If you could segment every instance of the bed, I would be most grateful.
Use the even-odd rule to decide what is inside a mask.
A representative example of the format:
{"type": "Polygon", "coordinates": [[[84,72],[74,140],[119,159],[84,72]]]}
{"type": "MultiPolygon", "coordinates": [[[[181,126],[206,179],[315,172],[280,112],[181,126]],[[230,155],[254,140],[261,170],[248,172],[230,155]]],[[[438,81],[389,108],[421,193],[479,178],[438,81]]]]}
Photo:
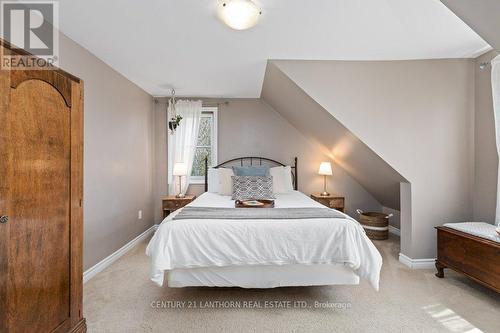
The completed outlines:
{"type": "Polygon", "coordinates": [[[360,224],[346,214],[328,209],[296,190],[297,178],[295,164],[294,189],[288,193],[276,194],[275,207],[270,209],[275,217],[257,216],[262,209],[238,209],[230,196],[206,192],[185,207],[171,214],[162,222],[148,245],[146,253],[152,260],[151,280],[160,286],[166,284],[170,287],[206,286],[211,287],[270,288],[287,286],[342,285],[356,285],[364,278],[378,291],[382,259],[378,251],[366,235],[360,224]],[[226,212],[223,218],[203,217],[176,219],[182,216],[184,210],[207,210],[213,213],[226,212]],[[283,218],[277,215],[287,212],[318,212],[335,214],[333,218],[306,214],[296,214],[283,218]],[[244,210],[246,215],[243,219],[239,213],[244,210]]]}

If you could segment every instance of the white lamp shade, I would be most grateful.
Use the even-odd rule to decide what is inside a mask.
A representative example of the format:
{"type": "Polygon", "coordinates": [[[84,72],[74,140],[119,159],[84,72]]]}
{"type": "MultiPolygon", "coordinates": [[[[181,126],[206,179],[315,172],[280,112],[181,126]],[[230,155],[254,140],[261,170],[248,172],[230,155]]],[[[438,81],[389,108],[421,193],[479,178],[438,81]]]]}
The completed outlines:
{"type": "Polygon", "coordinates": [[[261,13],[260,9],[250,0],[225,0],[220,2],[219,7],[219,16],[222,21],[230,27],[236,30],[243,30],[248,29],[254,26],[257,22],[261,13]]]}
{"type": "Polygon", "coordinates": [[[320,165],[318,173],[320,175],[333,175],[331,163],[329,162],[322,162],[320,165]]]}
{"type": "Polygon", "coordinates": [[[173,175],[176,176],[185,176],[187,173],[187,167],[185,163],[179,162],[180,163],[175,163],[173,169],[173,175]]]}

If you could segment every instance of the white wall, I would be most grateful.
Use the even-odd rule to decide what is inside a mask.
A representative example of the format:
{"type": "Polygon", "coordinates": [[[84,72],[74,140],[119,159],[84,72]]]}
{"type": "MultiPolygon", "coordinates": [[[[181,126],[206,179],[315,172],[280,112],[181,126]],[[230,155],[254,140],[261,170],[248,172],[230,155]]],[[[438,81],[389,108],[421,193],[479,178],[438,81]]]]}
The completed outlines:
{"type": "Polygon", "coordinates": [[[89,52],[62,34],[60,40],[60,67],[84,80],[84,269],[89,268],[127,243],[153,224],[153,146],[154,142],[153,111],[153,98],[89,52]],[[138,220],[138,210],[143,210],[143,218],[138,220]]]}

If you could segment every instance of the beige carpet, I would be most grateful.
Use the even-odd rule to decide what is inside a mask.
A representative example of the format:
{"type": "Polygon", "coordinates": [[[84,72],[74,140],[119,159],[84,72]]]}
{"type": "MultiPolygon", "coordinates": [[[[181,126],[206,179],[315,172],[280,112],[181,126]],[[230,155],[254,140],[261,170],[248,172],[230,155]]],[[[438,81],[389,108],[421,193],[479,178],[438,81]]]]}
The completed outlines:
{"type": "Polygon", "coordinates": [[[283,288],[264,290],[247,290],[236,288],[185,288],[181,289],[159,288],[149,280],[149,258],[144,255],[146,243],[141,244],[111,266],[84,285],[84,314],[87,319],[89,332],[295,332],[500,332],[500,295],[493,292],[449,270],[445,271],[445,279],[435,278],[433,270],[410,270],[398,262],[399,238],[392,237],[388,240],[375,242],[384,259],[380,291],[376,292],[365,281],[358,286],[283,288]],[[283,307],[278,309],[250,308],[259,305],[264,306],[266,302],[283,307]],[[183,308],[173,308],[169,302],[186,302],[183,308]],[[198,305],[197,309],[186,308],[189,303],[198,305]],[[315,308],[315,302],[319,302],[327,308],[315,308]],[[216,301],[211,306],[204,301],[216,301]]]}

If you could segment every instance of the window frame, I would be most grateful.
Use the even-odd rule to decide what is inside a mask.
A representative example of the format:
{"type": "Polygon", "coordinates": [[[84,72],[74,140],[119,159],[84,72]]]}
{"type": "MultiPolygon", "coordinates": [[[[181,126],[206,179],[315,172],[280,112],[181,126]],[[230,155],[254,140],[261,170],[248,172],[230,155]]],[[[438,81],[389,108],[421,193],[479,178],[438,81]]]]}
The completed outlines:
{"type": "MultiPolygon", "coordinates": [[[[209,166],[213,166],[217,165],[218,161],[217,153],[218,143],[218,107],[207,107],[203,106],[202,109],[202,113],[201,117],[205,117],[208,113],[212,119],[211,147],[210,145],[212,158],[211,165],[209,162],[209,166]]],[[[205,176],[190,176],[190,184],[205,184],[205,176]]],[[[196,149],[200,147],[210,147],[208,146],[198,146],[197,144],[196,149]]]]}

